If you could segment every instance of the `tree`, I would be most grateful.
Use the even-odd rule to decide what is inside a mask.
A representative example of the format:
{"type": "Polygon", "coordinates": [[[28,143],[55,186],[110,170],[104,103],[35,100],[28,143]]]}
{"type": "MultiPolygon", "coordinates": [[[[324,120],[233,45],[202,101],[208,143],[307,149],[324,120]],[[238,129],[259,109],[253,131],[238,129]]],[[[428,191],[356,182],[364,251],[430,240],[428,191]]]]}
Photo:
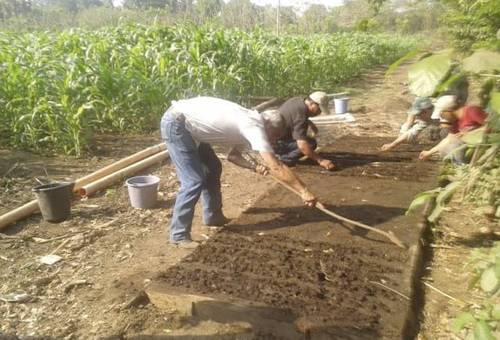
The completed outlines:
{"type": "Polygon", "coordinates": [[[41,0],[43,1],[38,1],[39,5],[44,6],[55,8],[60,8],[69,12],[74,13],[87,8],[94,7],[104,6],[105,4],[109,5],[109,1],[105,0],[104,1],[100,0],[41,0]]]}
{"type": "Polygon", "coordinates": [[[366,18],[372,16],[373,14],[370,9],[366,4],[365,0],[345,0],[343,6],[335,7],[331,10],[333,19],[337,26],[342,27],[353,27],[359,20],[359,18],[366,18]]]}
{"type": "Polygon", "coordinates": [[[32,1],[26,0],[0,0],[0,20],[4,21],[5,20],[11,17],[29,13],[32,8],[32,1]]]}
{"type": "Polygon", "coordinates": [[[172,8],[170,7],[176,8],[178,0],[125,0],[123,4],[123,6],[127,8],[144,9],[148,9],[152,8],[156,9],[167,8],[172,8]]]}
{"type": "Polygon", "coordinates": [[[387,1],[385,0],[366,0],[370,6],[373,10],[375,14],[378,14],[381,8],[384,4],[387,1]]]}
{"type": "Polygon", "coordinates": [[[230,0],[224,7],[222,14],[222,19],[223,23],[227,26],[234,27],[238,27],[246,29],[250,29],[256,26],[259,22],[257,19],[260,13],[259,12],[257,6],[251,3],[250,0],[230,0]]]}
{"type": "Polygon", "coordinates": [[[333,21],[333,17],[329,15],[329,10],[323,5],[318,5],[314,4],[310,5],[299,20],[299,25],[302,31],[306,33],[318,33],[322,32],[324,33],[333,31],[335,26],[333,21]]]}
{"type": "Polygon", "coordinates": [[[296,25],[297,23],[297,16],[295,12],[292,7],[282,7],[280,10],[280,20],[281,24],[285,27],[291,25],[296,25]]]}
{"type": "Polygon", "coordinates": [[[223,7],[223,1],[221,0],[198,0],[197,2],[196,0],[195,10],[198,16],[202,18],[211,18],[218,15],[221,11],[223,7]]]}
{"type": "Polygon", "coordinates": [[[478,45],[483,44],[489,45],[500,50],[500,44],[496,36],[500,28],[500,5],[498,0],[471,0],[467,1],[461,0],[441,0],[452,9],[443,18],[449,33],[453,38],[455,45],[464,50],[470,49],[474,44],[478,45]]]}

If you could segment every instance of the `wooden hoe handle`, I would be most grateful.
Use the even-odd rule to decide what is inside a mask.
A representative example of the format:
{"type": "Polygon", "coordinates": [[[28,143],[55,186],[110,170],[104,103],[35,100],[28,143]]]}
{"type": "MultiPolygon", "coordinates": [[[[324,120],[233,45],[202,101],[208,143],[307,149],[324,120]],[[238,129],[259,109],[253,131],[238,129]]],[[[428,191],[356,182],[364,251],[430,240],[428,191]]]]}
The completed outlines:
{"type": "MultiPolygon", "coordinates": [[[[388,238],[392,242],[398,246],[402,248],[406,249],[406,247],[402,241],[394,235],[391,231],[387,232],[378,229],[364,224],[360,222],[349,219],[339,215],[329,210],[321,203],[317,202],[315,206],[316,208],[338,220],[342,221],[355,226],[375,232],[388,238]]],[[[290,186],[286,183],[275,177],[271,175],[272,178],[279,183],[289,190],[300,196],[302,195],[296,190],[290,186]]]]}

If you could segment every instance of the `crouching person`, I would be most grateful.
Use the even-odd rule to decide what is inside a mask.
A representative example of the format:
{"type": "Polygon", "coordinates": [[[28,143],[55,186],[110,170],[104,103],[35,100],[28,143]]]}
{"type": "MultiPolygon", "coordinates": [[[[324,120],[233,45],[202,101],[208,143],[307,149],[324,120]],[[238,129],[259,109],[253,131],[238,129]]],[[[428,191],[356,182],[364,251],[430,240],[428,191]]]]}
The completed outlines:
{"type": "Polygon", "coordinates": [[[316,198],[298,177],[274,155],[271,143],[280,137],[284,130],[284,122],[278,114],[261,115],[257,112],[244,108],[233,102],[211,97],[198,97],[174,102],[162,117],[161,124],[161,135],[166,144],[172,161],[175,166],[178,179],[181,185],[176,197],[170,229],[170,242],[184,248],[193,248],[198,244],[191,239],[191,229],[195,206],[201,195],[203,206],[203,221],[205,225],[221,226],[227,222],[222,210],[221,181],[222,166],[212,147],[213,143],[232,147],[228,159],[238,165],[264,174],[268,171],[274,176],[300,192],[304,203],[309,206],[315,206],[316,198]],[[264,166],[258,166],[242,156],[240,151],[246,149],[257,151],[263,159],[264,166]]]}
{"type": "Polygon", "coordinates": [[[319,165],[327,170],[331,170],[335,167],[333,162],[320,156],[315,150],[317,147],[316,139],[307,135],[308,127],[312,130],[314,135],[318,134],[318,129],[308,118],[314,117],[320,114],[329,114],[328,103],[328,95],[324,92],[318,91],[311,94],[307,97],[294,97],[289,99],[278,109],[279,113],[283,118],[285,125],[285,134],[275,143],[274,150],[282,162],[289,166],[294,166],[304,155],[314,161],[319,165]]]}
{"type": "Polygon", "coordinates": [[[464,133],[478,128],[484,125],[487,115],[479,106],[460,106],[456,96],[447,95],[441,97],[436,101],[432,117],[435,118],[440,118],[442,122],[446,122],[449,126],[449,134],[438,144],[429,150],[422,151],[418,157],[422,160],[427,160],[433,155],[439,153],[441,157],[450,157],[454,163],[460,164],[464,163],[464,150],[458,149],[463,143],[460,138],[464,133]]]}
{"type": "Polygon", "coordinates": [[[381,151],[391,151],[404,142],[408,142],[412,143],[416,141],[418,135],[432,123],[431,117],[433,110],[433,105],[431,99],[427,97],[417,97],[414,101],[410,109],[407,113],[407,120],[402,124],[399,135],[393,142],[382,145],[381,151]]]}

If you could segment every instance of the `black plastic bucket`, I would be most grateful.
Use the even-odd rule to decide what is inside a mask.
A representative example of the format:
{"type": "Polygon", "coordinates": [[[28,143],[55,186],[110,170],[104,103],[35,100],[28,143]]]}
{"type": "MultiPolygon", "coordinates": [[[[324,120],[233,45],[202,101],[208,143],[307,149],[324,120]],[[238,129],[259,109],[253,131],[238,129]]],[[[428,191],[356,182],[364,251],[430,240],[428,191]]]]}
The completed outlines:
{"type": "Polygon", "coordinates": [[[52,183],[38,186],[32,189],[35,192],[37,197],[40,210],[44,219],[49,222],[58,223],[64,221],[70,216],[71,206],[71,200],[73,193],[74,183],[70,182],[60,182],[56,183],[52,183]]]}

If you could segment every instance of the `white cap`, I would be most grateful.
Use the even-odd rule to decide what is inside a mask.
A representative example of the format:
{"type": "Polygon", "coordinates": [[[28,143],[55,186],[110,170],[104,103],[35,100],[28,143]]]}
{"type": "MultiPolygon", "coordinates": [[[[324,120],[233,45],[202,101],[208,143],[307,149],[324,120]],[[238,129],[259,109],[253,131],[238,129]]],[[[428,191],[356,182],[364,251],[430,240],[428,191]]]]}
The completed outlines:
{"type": "Polygon", "coordinates": [[[457,97],[453,95],[446,95],[438,98],[434,104],[434,109],[431,118],[436,120],[439,119],[442,121],[446,121],[441,118],[441,113],[444,111],[451,111],[455,109],[457,105],[457,97]]]}
{"type": "Polygon", "coordinates": [[[309,97],[311,100],[318,104],[320,108],[321,114],[326,115],[330,114],[329,107],[328,108],[329,99],[327,93],[321,91],[317,91],[310,94],[309,97]]]}

